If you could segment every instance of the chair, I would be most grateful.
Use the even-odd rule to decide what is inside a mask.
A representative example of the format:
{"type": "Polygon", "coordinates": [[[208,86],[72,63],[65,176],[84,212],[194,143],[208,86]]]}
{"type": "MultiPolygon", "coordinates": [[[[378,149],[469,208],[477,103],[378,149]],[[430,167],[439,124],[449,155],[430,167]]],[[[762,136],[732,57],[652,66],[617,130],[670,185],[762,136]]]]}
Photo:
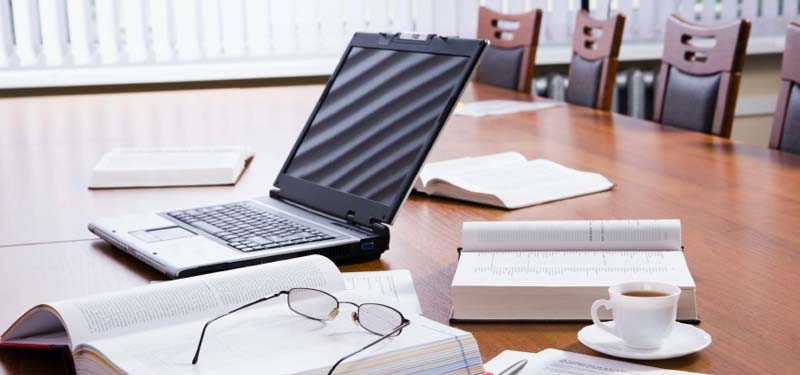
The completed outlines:
{"type": "Polygon", "coordinates": [[[580,10],[576,17],[576,24],[573,39],[573,54],[569,70],[569,83],[566,93],[566,101],[575,104],[605,110],[610,110],[615,82],[619,51],[621,43],[625,20],[624,14],[618,14],[604,21],[591,18],[586,10],[580,10]]]}
{"type": "Polygon", "coordinates": [[[735,107],[750,27],[750,21],[744,19],[727,25],[708,27],[690,23],[674,15],[667,20],[664,41],[664,49],[654,104],[654,121],[664,124],[726,137],[730,136],[735,107]]]}
{"type": "Polygon", "coordinates": [[[489,40],[490,44],[486,49],[481,62],[473,79],[478,82],[518,91],[529,93],[534,70],[536,50],[538,43],[542,11],[538,9],[522,14],[504,14],[495,12],[482,6],[479,10],[478,25],[478,38],[489,40]]]}
{"type": "Polygon", "coordinates": [[[788,26],[787,31],[785,49],[783,56],[781,75],[782,80],[781,88],[778,96],[769,147],[800,154],[800,27],[800,23],[793,23],[788,26]]]}

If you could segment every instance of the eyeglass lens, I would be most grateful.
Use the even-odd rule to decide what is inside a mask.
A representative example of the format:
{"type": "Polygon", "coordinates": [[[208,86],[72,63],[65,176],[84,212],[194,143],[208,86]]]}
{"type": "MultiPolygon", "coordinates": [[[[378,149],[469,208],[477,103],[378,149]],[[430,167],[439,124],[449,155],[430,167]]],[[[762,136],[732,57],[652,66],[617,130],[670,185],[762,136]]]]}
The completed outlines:
{"type": "Polygon", "coordinates": [[[330,320],[336,317],[338,311],[339,303],[336,298],[324,292],[315,289],[297,288],[289,290],[288,297],[288,304],[291,309],[299,314],[315,320],[330,320]]]}
{"type": "Polygon", "coordinates": [[[403,322],[402,315],[397,311],[385,305],[368,303],[360,306],[358,310],[358,317],[360,325],[365,329],[373,333],[380,335],[387,335],[399,327],[403,322]]]}

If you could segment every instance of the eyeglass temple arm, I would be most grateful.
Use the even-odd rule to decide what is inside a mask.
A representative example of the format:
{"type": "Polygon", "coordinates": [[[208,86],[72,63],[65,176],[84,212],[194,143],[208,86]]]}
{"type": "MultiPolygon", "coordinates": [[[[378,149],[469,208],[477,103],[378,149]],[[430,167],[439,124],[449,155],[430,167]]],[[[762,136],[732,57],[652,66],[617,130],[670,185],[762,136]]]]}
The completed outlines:
{"type": "Polygon", "coordinates": [[[246,304],[235,309],[218,316],[206,322],[202,330],[200,338],[192,362],[193,365],[198,362],[200,350],[202,345],[205,334],[207,329],[210,324],[224,317],[239,311],[257,304],[263,302],[267,301],[284,294],[288,294],[288,291],[282,291],[268,297],[263,297],[259,299],[246,304]]]}
{"type": "Polygon", "coordinates": [[[343,357],[336,362],[329,371],[327,375],[332,375],[334,371],[342,362],[363,351],[394,335],[410,324],[410,321],[404,319],[402,323],[396,328],[392,331],[369,344],[343,357]]]}

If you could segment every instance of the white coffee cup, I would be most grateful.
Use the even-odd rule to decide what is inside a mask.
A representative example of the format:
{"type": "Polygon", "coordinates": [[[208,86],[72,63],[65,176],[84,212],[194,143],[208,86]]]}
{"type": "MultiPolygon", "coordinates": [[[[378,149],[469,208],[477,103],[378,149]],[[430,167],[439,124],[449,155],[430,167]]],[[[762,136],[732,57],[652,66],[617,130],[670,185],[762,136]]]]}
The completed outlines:
{"type": "Polygon", "coordinates": [[[670,333],[675,323],[678,301],[681,291],[678,287],[669,284],[654,282],[629,282],[610,286],[609,291],[610,300],[601,299],[594,302],[591,308],[591,316],[595,325],[621,339],[626,346],[639,349],[655,349],[660,347],[665,339],[670,333]],[[613,313],[614,326],[601,322],[598,316],[598,310],[602,306],[613,313]],[[632,292],[649,292],[662,295],[656,296],[633,296],[624,294],[632,292]]]}

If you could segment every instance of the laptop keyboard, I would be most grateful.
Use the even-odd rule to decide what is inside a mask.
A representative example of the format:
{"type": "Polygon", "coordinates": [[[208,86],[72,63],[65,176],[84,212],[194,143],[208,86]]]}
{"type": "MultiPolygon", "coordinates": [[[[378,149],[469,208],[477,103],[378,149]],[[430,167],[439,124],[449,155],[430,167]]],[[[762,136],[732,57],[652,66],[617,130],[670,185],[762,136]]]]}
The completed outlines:
{"type": "Polygon", "coordinates": [[[167,213],[170,217],[206,232],[220,239],[238,250],[247,252],[295,245],[332,239],[334,237],[281,216],[276,215],[245,202],[239,202],[230,204],[206,207],[167,213]]]}

